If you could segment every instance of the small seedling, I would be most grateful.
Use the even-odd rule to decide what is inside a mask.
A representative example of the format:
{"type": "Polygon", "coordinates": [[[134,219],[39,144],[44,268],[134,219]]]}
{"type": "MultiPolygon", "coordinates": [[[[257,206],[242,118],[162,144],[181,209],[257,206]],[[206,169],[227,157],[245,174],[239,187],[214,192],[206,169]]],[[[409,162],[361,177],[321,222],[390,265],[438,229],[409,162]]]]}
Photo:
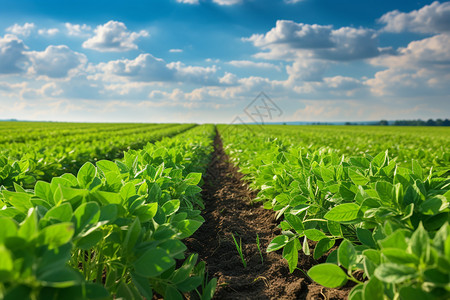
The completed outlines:
{"type": "Polygon", "coordinates": [[[232,232],[232,237],[234,241],[236,248],[240,256],[242,263],[245,269],[247,267],[247,263],[244,258],[242,248],[242,242],[241,237],[238,245],[236,238],[232,232]]]}
{"type": "Polygon", "coordinates": [[[264,264],[263,256],[261,250],[260,245],[260,241],[259,236],[257,233],[256,242],[258,251],[260,255],[262,265],[263,264],[264,264]]]}

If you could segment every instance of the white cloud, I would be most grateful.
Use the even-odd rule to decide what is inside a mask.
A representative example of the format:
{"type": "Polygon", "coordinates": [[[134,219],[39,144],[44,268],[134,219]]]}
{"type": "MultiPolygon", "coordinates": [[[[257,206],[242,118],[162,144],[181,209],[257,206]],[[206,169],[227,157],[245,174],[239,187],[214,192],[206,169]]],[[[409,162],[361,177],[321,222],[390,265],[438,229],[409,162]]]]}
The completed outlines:
{"type": "Polygon", "coordinates": [[[381,57],[370,60],[373,65],[386,67],[387,69],[376,73],[374,77],[366,81],[376,95],[418,96],[433,95],[439,94],[445,96],[450,95],[450,88],[448,84],[450,81],[450,35],[445,34],[441,34],[432,37],[417,41],[410,42],[407,47],[399,49],[397,55],[381,57]]]}
{"type": "Polygon", "coordinates": [[[310,57],[333,61],[346,61],[364,59],[374,57],[390,51],[390,49],[382,49],[378,47],[378,39],[375,31],[370,29],[360,28],[344,27],[337,29],[333,29],[332,26],[324,25],[296,23],[292,21],[284,20],[278,20],[274,28],[265,34],[255,34],[248,38],[242,40],[252,42],[255,46],[269,51],[259,53],[255,56],[259,58],[271,59],[294,60],[299,57],[304,58],[308,53],[310,57]]]}
{"type": "Polygon", "coordinates": [[[27,56],[25,55],[26,47],[22,40],[11,34],[7,34],[3,37],[0,37],[0,74],[15,74],[22,73],[25,71],[29,61],[27,56]]]}
{"type": "Polygon", "coordinates": [[[305,58],[306,59],[299,59],[290,66],[286,66],[286,70],[289,76],[288,80],[292,82],[305,81],[322,81],[325,71],[328,69],[329,63],[325,62],[321,60],[305,58]]]}
{"type": "Polygon", "coordinates": [[[214,3],[221,5],[231,5],[238,4],[242,2],[241,0],[213,0],[214,3]]]}
{"type": "Polygon", "coordinates": [[[181,49],[170,49],[169,52],[172,53],[181,53],[184,51],[181,49]]]}
{"type": "Polygon", "coordinates": [[[199,0],[175,0],[179,3],[190,4],[199,4],[199,0]]]}
{"type": "Polygon", "coordinates": [[[79,25],[81,24],[77,24],[65,23],[65,27],[69,36],[84,37],[86,37],[90,35],[92,30],[93,29],[89,26],[85,24],[79,25]]]}
{"type": "Polygon", "coordinates": [[[213,85],[218,83],[218,80],[215,74],[217,70],[215,66],[209,67],[191,66],[187,66],[181,62],[172,62],[167,65],[168,68],[172,70],[176,70],[175,75],[177,81],[183,82],[196,83],[198,84],[213,85]]]}
{"type": "Polygon", "coordinates": [[[28,22],[23,25],[15,24],[14,25],[7,28],[6,31],[11,33],[15,35],[21,35],[25,37],[29,36],[31,33],[35,28],[35,24],[33,23],[28,23],[28,22]]]}
{"type": "Polygon", "coordinates": [[[232,60],[227,63],[235,67],[242,68],[250,68],[269,69],[275,69],[279,70],[280,69],[279,66],[277,66],[273,64],[265,62],[257,62],[246,60],[232,60]]]}
{"type": "Polygon", "coordinates": [[[85,55],[71,50],[70,48],[64,45],[54,46],[52,45],[47,47],[44,51],[32,51],[27,53],[32,63],[30,70],[30,73],[39,76],[46,76],[52,78],[62,78],[68,76],[69,71],[74,69],[86,63],[87,59],[85,55]]]}
{"type": "Polygon", "coordinates": [[[291,4],[295,4],[303,1],[305,0],[285,0],[286,3],[291,4]]]}
{"type": "Polygon", "coordinates": [[[101,63],[98,67],[107,75],[115,75],[130,78],[130,80],[139,81],[172,81],[174,78],[174,70],[168,68],[165,61],[159,58],[156,58],[150,54],[141,54],[133,60],[126,59],[111,61],[107,63],[101,63]]]}
{"type": "Polygon", "coordinates": [[[51,28],[49,29],[39,29],[38,32],[39,35],[48,36],[53,36],[59,33],[59,29],[57,28],[51,28]]]}
{"type": "Polygon", "coordinates": [[[435,33],[450,32],[450,2],[439,3],[437,0],[431,4],[423,7],[423,8],[406,13],[401,12],[397,10],[386,13],[378,21],[387,25],[382,30],[390,32],[407,32],[405,31],[423,33],[435,33]]]}
{"type": "Polygon", "coordinates": [[[96,35],[85,41],[82,46],[84,48],[96,50],[102,52],[123,52],[138,49],[138,47],[135,42],[140,37],[146,37],[150,35],[146,30],[142,30],[139,32],[132,32],[128,31],[124,23],[115,21],[110,21],[105,24],[97,26],[95,30],[96,35]]]}

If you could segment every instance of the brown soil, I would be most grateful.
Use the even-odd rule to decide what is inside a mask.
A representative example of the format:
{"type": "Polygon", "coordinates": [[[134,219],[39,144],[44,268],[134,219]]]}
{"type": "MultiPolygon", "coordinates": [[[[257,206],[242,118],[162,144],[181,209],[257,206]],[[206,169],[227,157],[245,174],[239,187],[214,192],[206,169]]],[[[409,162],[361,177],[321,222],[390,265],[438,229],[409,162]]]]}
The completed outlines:
{"type": "MultiPolygon", "coordinates": [[[[250,203],[256,193],[250,191],[246,183],[241,181],[242,177],[237,168],[230,163],[228,156],[224,153],[219,133],[214,142],[215,149],[211,163],[205,175],[202,195],[206,207],[202,214],[206,221],[194,235],[185,241],[190,252],[198,253],[200,259],[206,261],[209,276],[218,278],[218,283],[214,299],[346,299],[350,288],[334,289],[326,289],[312,282],[300,271],[296,270],[293,274],[289,273],[287,262],[282,258],[281,251],[266,253],[265,250],[272,239],[280,233],[272,211],[263,209],[259,203],[250,203]],[[242,239],[243,252],[248,266],[244,268],[232,238],[233,233],[237,239],[242,239]],[[264,263],[262,263],[256,243],[257,233],[259,236],[264,263]]],[[[311,256],[307,256],[300,253],[298,268],[306,271],[312,266],[318,263],[311,256]]]]}

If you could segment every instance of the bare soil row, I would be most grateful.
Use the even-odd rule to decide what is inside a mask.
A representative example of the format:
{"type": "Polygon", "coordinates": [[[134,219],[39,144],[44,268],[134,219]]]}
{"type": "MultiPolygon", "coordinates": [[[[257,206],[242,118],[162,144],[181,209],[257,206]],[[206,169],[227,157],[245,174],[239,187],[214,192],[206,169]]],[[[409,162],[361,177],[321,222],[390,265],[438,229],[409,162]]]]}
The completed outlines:
{"type": "MultiPolygon", "coordinates": [[[[265,253],[265,249],[273,238],[280,233],[272,211],[266,210],[258,203],[250,202],[255,196],[255,192],[250,191],[246,183],[241,180],[243,176],[229,160],[223,149],[222,142],[218,133],[214,142],[214,151],[211,163],[204,178],[205,182],[202,195],[206,208],[202,214],[206,221],[194,235],[185,241],[190,252],[198,253],[200,259],[206,262],[209,275],[218,279],[217,289],[214,299],[339,299],[346,299],[350,288],[336,289],[326,289],[310,281],[304,273],[298,270],[291,274],[286,263],[282,257],[281,251],[269,253],[265,253]],[[243,254],[247,264],[245,269],[233,240],[232,233],[238,241],[242,241],[243,254]],[[256,243],[257,235],[259,236],[262,259],[256,243]]],[[[308,256],[300,254],[298,267],[306,272],[311,267],[319,262],[308,256]]]]}

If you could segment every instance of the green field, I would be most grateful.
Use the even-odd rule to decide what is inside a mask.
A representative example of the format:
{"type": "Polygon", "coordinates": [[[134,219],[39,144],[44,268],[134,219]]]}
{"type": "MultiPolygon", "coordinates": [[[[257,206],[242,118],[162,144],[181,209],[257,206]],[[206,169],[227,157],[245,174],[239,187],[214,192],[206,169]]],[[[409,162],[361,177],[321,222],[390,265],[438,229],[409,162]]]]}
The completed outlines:
{"type": "Polygon", "coordinates": [[[263,251],[281,251],[291,273],[300,268],[299,255],[311,255],[314,259],[325,261],[303,271],[314,281],[328,288],[339,288],[351,281],[355,283],[347,299],[446,299],[450,294],[450,132],[448,128],[426,127],[239,125],[39,123],[30,122],[1,122],[0,127],[0,299],[151,299],[156,294],[168,299],[212,299],[217,280],[208,276],[207,267],[195,253],[187,255],[184,240],[192,235],[206,220],[200,215],[205,206],[200,194],[213,149],[214,136],[219,133],[225,151],[257,195],[253,201],[260,202],[275,215],[281,231],[263,251]]]}

